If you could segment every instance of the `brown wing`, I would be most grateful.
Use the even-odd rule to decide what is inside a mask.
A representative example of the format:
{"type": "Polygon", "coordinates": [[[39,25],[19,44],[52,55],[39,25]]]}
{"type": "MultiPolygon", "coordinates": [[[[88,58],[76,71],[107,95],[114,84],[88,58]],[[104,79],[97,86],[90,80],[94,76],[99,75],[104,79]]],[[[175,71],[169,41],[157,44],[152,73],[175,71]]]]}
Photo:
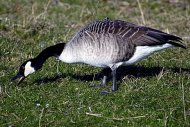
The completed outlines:
{"type": "Polygon", "coordinates": [[[169,34],[163,32],[158,30],[147,27],[135,25],[135,24],[124,21],[118,20],[111,20],[107,18],[104,20],[100,21],[96,21],[89,24],[81,30],[79,31],[79,35],[82,36],[85,32],[86,31],[91,32],[93,37],[93,33],[104,34],[111,34],[122,37],[128,43],[132,43],[137,46],[148,46],[161,45],[165,43],[169,43],[179,47],[186,48],[186,46],[182,43],[182,39],[179,37],[169,34]]]}

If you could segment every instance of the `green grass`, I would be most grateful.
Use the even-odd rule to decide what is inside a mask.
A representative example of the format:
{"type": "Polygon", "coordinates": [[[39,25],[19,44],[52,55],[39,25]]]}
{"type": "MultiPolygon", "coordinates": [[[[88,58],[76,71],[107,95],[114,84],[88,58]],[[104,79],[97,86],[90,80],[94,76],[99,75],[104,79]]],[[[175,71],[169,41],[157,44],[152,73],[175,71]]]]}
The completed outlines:
{"type": "MultiPolygon", "coordinates": [[[[49,3],[46,1],[9,0],[0,1],[0,84],[0,127],[15,126],[31,127],[38,126],[90,126],[94,127],[101,126],[157,126],[190,126],[190,50],[177,49],[169,49],[155,54],[132,67],[119,69],[120,86],[118,91],[107,95],[100,94],[100,89],[94,89],[87,87],[91,84],[98,84],[100,79],[97,74],[102,69],[80,64],[71,65],[60,62],[51,57],[44,65],[42,70],[28,77],[24,83],[19,86],[9,80],[15,75],[20,64],[29,58],[34,57],[45,48],[60,41],[67,42],[78,29],[91,21],[107,17],[125,20],[139,24],[143,24],[141,13],[137,1],[128,0],[128,2],[111,0],[110,1],[68,0],[61,0],[57,3],[53,0],[49,3]]],[[[185,38],[185,42],[189,47],[190,19],[190,3],[186,0],[175,3],[167,2],[170,0],[156,1],[140,0],[140,4],[144,13],[145,23],[148,26],[172,33],[185,38]]],[[[111,88],[111,81],[109,85],[111,88]]]]}

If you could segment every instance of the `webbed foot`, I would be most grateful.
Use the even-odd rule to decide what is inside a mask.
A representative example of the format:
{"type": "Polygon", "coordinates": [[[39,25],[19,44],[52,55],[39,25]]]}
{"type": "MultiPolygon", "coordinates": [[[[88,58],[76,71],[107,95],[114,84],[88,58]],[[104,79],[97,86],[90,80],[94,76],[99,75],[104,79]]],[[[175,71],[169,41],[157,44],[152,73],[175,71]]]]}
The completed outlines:
{"type": "Polygon", "coordinates": [[[108,94],[112,93],[112,91],[104,90],[103,90],[99,93],[106,95],[104,94],[108,94]]]}

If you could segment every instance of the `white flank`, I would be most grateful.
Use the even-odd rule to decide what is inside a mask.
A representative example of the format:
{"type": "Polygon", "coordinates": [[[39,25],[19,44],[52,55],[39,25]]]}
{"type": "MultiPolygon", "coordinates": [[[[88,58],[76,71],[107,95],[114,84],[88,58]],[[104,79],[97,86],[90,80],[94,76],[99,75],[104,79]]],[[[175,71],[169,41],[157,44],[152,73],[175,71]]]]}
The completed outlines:
{"type": "Polygon", "coordinates": [[[27,76],[32,73],[36,71],[35,70],[31,65],[31,61],[28,61],[26,65],[25,64],[25,68],[24,75],[27,76]]]}
{"type": "Polygon", "coordinates": [[[134,54],[128,61],[124,62],[124,65],[130,65],[135,63],[147,57],[153,53],[167,48],[173,47],[173,45],[166,43],[166,44],[154,46],[138,46],[137,45],[136,50],[134,54]]]}

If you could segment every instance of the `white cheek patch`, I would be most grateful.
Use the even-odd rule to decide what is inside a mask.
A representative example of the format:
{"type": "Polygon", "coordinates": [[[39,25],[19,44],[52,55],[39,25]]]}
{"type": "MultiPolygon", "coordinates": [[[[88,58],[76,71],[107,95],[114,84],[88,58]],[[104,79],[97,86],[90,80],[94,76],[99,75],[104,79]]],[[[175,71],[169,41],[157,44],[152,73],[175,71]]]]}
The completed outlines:
{"type": "Polygon", "coordinates": [[[28,64],[25,65],[25,68],[24,75],[27,76],[32,73],[36,71],[35,70],[31,65],[31,62],[30,61],[26,63],[28,64]]]}

